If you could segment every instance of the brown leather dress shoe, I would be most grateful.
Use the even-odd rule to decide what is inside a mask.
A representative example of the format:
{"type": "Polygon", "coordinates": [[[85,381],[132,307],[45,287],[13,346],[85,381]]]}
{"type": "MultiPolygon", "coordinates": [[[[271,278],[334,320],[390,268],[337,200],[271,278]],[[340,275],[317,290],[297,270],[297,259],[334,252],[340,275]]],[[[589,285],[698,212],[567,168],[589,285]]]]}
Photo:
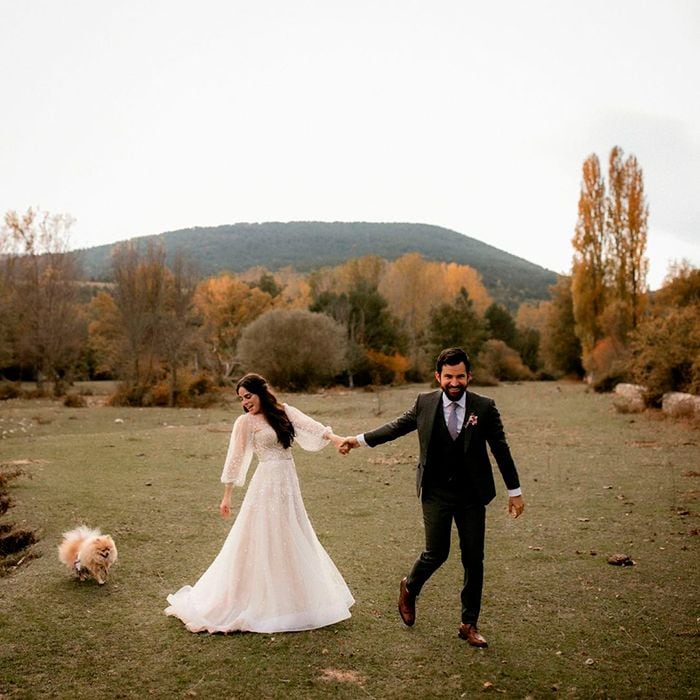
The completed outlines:
{"type": "Polygon", "coordinates": [[[400,591],[398,603],[398,608],[402,621],[408,626],[412,626],[415,622],[415,596],[410,593],[407,588],[407,579],[405,576],[400,583],[400,591]]]}
{"type": "Polygon", "coordinates": [[[458,636],[462,639],[466,640],[470,645],[477,647],[484,648],[488,646],[488,644],[484,637],[479,633],[475,625],[466,623],[462,623],[459,628],[458,632],[458,636]]]}

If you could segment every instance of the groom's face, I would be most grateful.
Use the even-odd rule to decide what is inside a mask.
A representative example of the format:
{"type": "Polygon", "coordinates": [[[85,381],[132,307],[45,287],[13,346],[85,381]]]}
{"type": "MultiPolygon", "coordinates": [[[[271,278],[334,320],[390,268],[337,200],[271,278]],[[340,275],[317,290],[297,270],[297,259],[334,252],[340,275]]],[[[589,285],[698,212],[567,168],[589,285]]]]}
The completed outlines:
{"type": "Polygon", "coordinates": [[[470,379],[471,375],[467,370],[463,361],[456,365],[444,365],[439,373],[436,372],[436,379],[443,391],[451,401],[455,401],[459,400],[466,390],[470,379]]]}

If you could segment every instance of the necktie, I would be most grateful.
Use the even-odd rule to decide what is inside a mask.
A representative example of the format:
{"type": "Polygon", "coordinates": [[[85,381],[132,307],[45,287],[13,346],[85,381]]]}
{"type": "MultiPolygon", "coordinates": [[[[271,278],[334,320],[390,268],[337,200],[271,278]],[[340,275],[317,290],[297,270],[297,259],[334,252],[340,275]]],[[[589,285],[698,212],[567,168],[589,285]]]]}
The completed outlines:
{"type": "Polygon", "coordinates": [[[459,434],[459,429],[457,417],[457,408],[458,404],[452,401],[449,407],[450,410],[448,418],[447,427],[450,434],[453,440],[456,440],[459,434]]]}

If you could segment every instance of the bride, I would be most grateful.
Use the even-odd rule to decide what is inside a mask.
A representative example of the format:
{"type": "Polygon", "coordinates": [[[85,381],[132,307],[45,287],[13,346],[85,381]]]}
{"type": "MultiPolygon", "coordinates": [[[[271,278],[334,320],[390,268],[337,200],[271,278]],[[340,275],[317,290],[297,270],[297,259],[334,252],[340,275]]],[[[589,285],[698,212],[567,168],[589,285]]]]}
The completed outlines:
{"type": "Polygon", "coordinates": [[[315,629],[349,618],[354,599],[343,578],[316,536],[304,507],[291,450],[293,441],[308,451],[320,450],[330,442],[339,448],[343,439],[294,407],[278,403],[264,378],[256,374],[246,374],[235,387],[245,413],[235,421],[221,479],[224,484],[224,494],[219,508],[222,517],[230,517],[232,487],[243,486],[254,452],[259,461],[236,519],[218,555],[194,586],[185,586],[167,597],[169,604],[164,613],[180,618],[191,632],[218,632],[249,631],[267,633],[315,629]]]}

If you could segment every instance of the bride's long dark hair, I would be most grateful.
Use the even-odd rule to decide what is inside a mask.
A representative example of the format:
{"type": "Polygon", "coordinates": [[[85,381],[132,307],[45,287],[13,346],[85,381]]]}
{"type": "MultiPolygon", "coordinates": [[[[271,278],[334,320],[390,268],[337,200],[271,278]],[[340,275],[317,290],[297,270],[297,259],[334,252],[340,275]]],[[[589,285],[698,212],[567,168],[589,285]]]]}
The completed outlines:
{"type": "Polygon", "coordinates": [[[291,447],[295,436],[295,430],[283,407],[272,392],[266,379],[259,374],[248,373],[239,380],[236,386],[236,394],[241,387],[260,397],[260,410],[276,434],[279,442],[286,448],[291,447]]]}

